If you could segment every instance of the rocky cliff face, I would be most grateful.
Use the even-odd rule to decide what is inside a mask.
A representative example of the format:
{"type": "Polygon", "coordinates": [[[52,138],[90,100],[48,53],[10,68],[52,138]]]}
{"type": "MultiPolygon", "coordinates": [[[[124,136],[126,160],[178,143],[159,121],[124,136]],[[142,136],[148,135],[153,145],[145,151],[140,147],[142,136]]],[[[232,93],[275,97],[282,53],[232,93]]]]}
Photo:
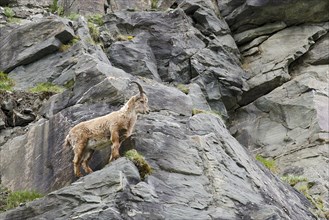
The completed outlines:
{"type": "Polygon", "coordinates": [[[57,9],[63,7],[67,17],[61,17],[46,11],[48,7],[54,8],[54,2],[43,1],[27,4],[23,1],[0,1],[1,48],[0,67],[15,83],[14,89],[25,93],[38,83],[49,82],[67,88],[64,92],[48,97],[35,96],[39,104],[31,108],[27,97],[16,98],[16,93],[1,92],[0,129],[0,165],[1,183],[13,190],[28,189],[51,194],[0,215],[0,219],[308,219],[325,218],[329,208],[328,199],[328,128],[329,55],[328,51],[329,5],[326,0],[308,1],[301,0],[285,1],[196,1],[113,1],[95,1],[95,8],[88,4],[84,7],[77,1],[58,1],[57,9]],[[123,157],[106,166],[110,148],[96,153],[91,162],[93,168],[98,171],[77,180],[73,175],[72,150],[63,147],[64,138],[71,127],[80,122],[117,110],[138,89],[129,85],[130,79],[140,82],[148,95],[151,114],[139,116],[133,137],[122,146],[122,152],[131,148],[137,149],[152,166],[153,172],[143,181],[135,165],[123,157]],[[28,114],[35,116],[24,124],[9,123],[8,109],[12,102],[11,111],[24,116],[28,114]],[[254,159],[257,154],[276,161],[275,175],[254,159]],[[305,177],[295,185],[296,190],[279,179],[283,177],[305,177]],[[20,16],[19,11],[29,6],[30,14],[20,16]],[[22,19],[19,25],[12,23],[14,17],[22,19]],[[13,9],[14,15],[8,17],[8,6],[13,9]],[[77,12],[87,16],[73,16],[77,12]],[[95,12],[105,14],[101,18],[95,12]]]}

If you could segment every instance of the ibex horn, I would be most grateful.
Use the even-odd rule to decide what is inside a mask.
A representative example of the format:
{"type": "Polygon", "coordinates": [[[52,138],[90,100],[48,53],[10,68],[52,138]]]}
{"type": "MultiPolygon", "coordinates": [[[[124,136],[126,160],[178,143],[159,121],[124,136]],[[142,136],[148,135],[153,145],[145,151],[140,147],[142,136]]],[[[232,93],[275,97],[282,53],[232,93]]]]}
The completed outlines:
{"type": "Polygon", "coordinates": [[[138,82],[134,81],[130,82],[133,83],[134,83],[138,85],[139,91],[141,96],[142,96],[144,92],[145,95],[145,93],[142,87],[138,82]]]}

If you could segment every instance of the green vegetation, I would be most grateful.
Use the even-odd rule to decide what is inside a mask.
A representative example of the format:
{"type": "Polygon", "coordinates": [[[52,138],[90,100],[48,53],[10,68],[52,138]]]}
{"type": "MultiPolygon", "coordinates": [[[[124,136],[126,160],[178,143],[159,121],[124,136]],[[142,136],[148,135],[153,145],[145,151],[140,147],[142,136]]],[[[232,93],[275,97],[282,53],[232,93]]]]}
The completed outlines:
{"type": "Polygon", "coordinates": [[[176,87],[181,91],[186,94],[188,94],[189,93],[189,89],[186,85],[182,84],[178,84],[176,87]]]}
{"type": "Polygon", "coordinates": [[[267,159],[263,157],[260,155],[256,155],[256,160],[260,162],[272,172],[275,173],[277,172],[277,167],[275,161],[272,159],[267,159]]]}
{"type": "Polygon", "coordinates": [[[80,40],[80,38],[78,37],[74,37],[71,41],[66,44],[62,44],[59,48],[60,53],[61,52],[65,52],[80,40]]]}
{"type": "Polygon", "coordinates": [[[193,110],[192,108],[192,115],[200,114],[202,113],[206,114],[210,114],[214,116],[218,117],[222,119],[222,116],[220,112],[214,111],[213,110],[209,111],[198,109],[194,108],[193,110]]]}
{"type": "Polygon", "coordinates": [[[7,210],[18,206],[22,203],[24,203],[35,200],[35,199],[43,197],[43,195],[39,193],[32,191],[18,191],[9,193],[7,199],[7,203],[6,208],[7,210]]]}
{"type": "Polygon", "coordinates": [[[99,26],[103,26],[104,24],[103,15],[99,14],[96,14],[88,16],[88,22],[90,22],[99,26]]]}
{"type": "Polygon", "coordinates": [[[88,25],[89,31],[93,41],[96,43],[99,43],[100,41],[100,32],[98,27],[93,23],[89,21],[88,20],[88,25]]]}
{"type": "Polygon", "coordinates": [[[71,13],[67,16],[66,17],[71,20],[76,21],[79,19],[80,15],[76,13],[71,13]]]}
{"type": "Polygon", "coordinates": [[[135,149],[131,149],[133,150],[130,150],[125,153],[125,157],[126,157],[133,162],[138,169],[141,177],[143,179],[152,172],[152,168],[151,167],[147,162],[143,156],[138,153],[135,149]]]}
{"type": "Polygon", "coordinates": [[[13,80],[9,78],[7,74],[3,72],[0,72],[0,91],[12,91],[12,88],[15,84],[13,80]]]}
{"type": "Polygon", "coordinates": [[[45,92],[56,93],[60,93],[64,91],[65,90],[64,88],[53,84],[49,82],[45,82],[43,83],[39,83],[34,87],[29,89],[30,92],[35,93],[45,92]]]}
{"type": "Polygon", "coordinates": [[[34,200],[38,198],[43,197],[43,195],[34,191],[20,191],[12,192],[5,187],[1,185],[0,186],[0,212],[3,212],[9,209],[11,209],[19,206],[20,204],[28,202],[34,200]]]}
{"type": "Polygon", "coordinates": [[[151,0],[151,9],[157,9],[158,0],[151,0]]]}
{"type": "Polygon", "coordinates": [[[296,176],[289,174],[290,175],[283,176],[282,175],[281,180],[283,180],[283,181],[288,183],[289,185],[294,186],[298,183],[301,182],[305,182],[309,180],[305,177],[301,176],[296,176]]]}
{"type": "Polygon", "coordinates": [[[76,80],[72,79],[68,81],[67,81],[64,85],[65,88],[70,89],[74,87],[75,81],[76,80]]]}
{"type": "Polygon", "coordinates": [[[328,211],[325,211],[324,207],[324,203],[323,199],[319,197],[315,198],[310,195],[309,192],[309,190],[310,188],[308,183],[307,185],[303,185],[296,188],[299,192],[303,193],[304,195],[316,208],[318,210],[316,214],[317,215],[320,217],[325,217],[328,213],[328,211]]]}
{"type": "Polygon", "coordinates": [[[100,26],[104,25],[103,16],[100,14],[94,14],[96,15],[92,15],[88,16],[88,26],[89,32],[94,43],[100,43],[100,35],[99,26],[100,26]]]}
{"type": "Polygon", "coordinates": [[[126,35],[119,34],[116,36],[116,40],[119,41],[126,41],[131,40],[135,37],[134,36],[126,35]]]}
{"type": "Polygon", "coordinates": [[[4,15],[8,18],[13,18],[15,15],[14,10],[13,12],[12,8],[6,7],[4,9],[4,15]]]}
{"type": "Polygon", "coordinates": [[[4,15],[6,16],[9,23],[20,23],[20,19],[14,17],[15,15],[14,10],[13,12],[12,8],[6,7],[4,9],[4,15]]]}
{"type": "Polygon", "coordinates": [[[51,4],[49,11],[50,9],[50,13],[51,12],[60,16],[62,16],[64,13],[64,8],[62,6],[58,6],[58,0],[53,0],[52,6],[51,4]]]}

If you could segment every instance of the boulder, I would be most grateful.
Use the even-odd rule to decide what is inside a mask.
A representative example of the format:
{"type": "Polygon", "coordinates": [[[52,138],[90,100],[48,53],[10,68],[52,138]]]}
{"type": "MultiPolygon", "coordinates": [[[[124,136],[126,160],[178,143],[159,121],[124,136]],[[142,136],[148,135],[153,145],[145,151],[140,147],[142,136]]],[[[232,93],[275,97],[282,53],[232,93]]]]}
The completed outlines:
{"type": "Polygon", "coordinates": [[[56,51],[51,54],[42,57],[38,60],[28,64],[18,66],[9,73],[9,77],[15,81],[14,89],[27,90],[35,86],[39,83],[48,82],[61,86],[67,87],[71,89],[74,85],[76,72],[78,68],[86,68],[87,65],[91,68],[96,65],[96,60],[99,64],[101,62],[110,65],[110,64],[106,56],[99,46],[91,43],[91,37],[88,30],[87,23],[84,18],[80,18],[77,22],[65,21],[72,25],[72,31],[75,31],[79,37],[72,41],[60,46],[59,51],[56,51]],[[95,59],[95,63],[91,61],[95,59]]]}
{"type": "Polygon", "coordinates": [[[189,57],[205,46],[204,42],[195,35],[198,31],[191,24],[182,10],[177,10],[168,13],[162,12],[118,12],[105,16],[105,24],[109,31],[117,38],[123,36],[132,36],[133,40],[120,41],[113,43],[107,50],[107,54],[113,65],[122,69],[133,75],[138,75],[168,82],[175,81],[187,82],[191,77],[189,65],[189,57]]]}
{"type": "Polygon", "coordinates": [[[0,69],[5,72],[9,72],[18,66],[28,64],[38,60],[49,54],[57,51],[61,44],[69,42],[74,36],[74,33],[71,27],[70,27],[60,19],[53,17],[48,19],[44,19],[38,22],[24,25],[12,31],[6,35],[1,35],[0,40],[0,50],[2,51],[0,59],[0,69]]]}
{"type": "Polygon", "coordinates": [[[313,1],[303,0],[294,0],[290,1],[280,0],[271,0],[267,1],[259,0],[219,0],[218,3],[221,12],[234,33],[236,33],[261,26],[267,23],[271,23],[274,21],[284,21],[288,26],[297,25],[305,23],[324,22],[329,20],[329,16],[327,12],[329,8],[329,2],[325,0],[317,0],[313,1]]]}
{"type": "Polygon", "coordinates": [[[104,168],[80,179],[73,184],[51,193],[45,197],[29,203],[13,210],[0,214],[0,218],[7,219],[18,219],[31,218],[37,219],[48,218],[117,219],[216,219],[225,217],[227,219],[245,219],[249,218],[262,219],[317,219],[308,209],[311,204],[297,192],[280,181],[253,160],[241,145],[228,133],[220,119],[215,116],[204,114],[180,118],[164,112],[155,112],[141,118],[138,122],[136,129],[135,148],[142,153],[153,168],[153,173],[142,182],[136,166],[124,158],[120,158],[104,168]]]}
{"type": "MultiPolygon", "coordinates": [[[[240,143],[247,147],[255,154],[260,154],[266,157],[275,158],[278,170],[278,174],[283,176],[290,175],[307,177],[307,182],[314,183],[310,189],[310,193],[316,201],[320,197],[320,201],[327,201],[328,197],[327,192],[329,187],[325,184],[327,181],[327,163],[323,156],[327,152],[329,140],[329,116],[328,118],[329,107],[328,86],[329,80],[325,72],[328,65],[323,68],[308,68],[303,70],[303,74],[300,75],[250,104],[238,110],[234,117],[235,121],[231,126],[231,131],[240,143]],[[319,189],[314,191],[315,187],[319,189]]],[[[325,203],[326,210],[329,204],[325,203]]]]}
{"type": "Polygon", "coordinates": [[[314,43],[322,36],[328,32],[322,25],[301,25],[284,29],[274,34],[268,38],[258,46],[259,49],[257,54],[245,58],[243,64],[246,70],[250,73],[251,77],[247,81],[250,89],[244,93],[240,102],[238,103],[241,105],[245,105],[253,101],[291,79],[288,68],[292,62],[307,52],[314,43]]]}
{"type": "Polygon", "coordinates": [[[103,0],[96,0],[98,1],[92,0],[59,0],[58,2],[58,6],[62,6],[64,10],[64,14],[69,15],[73,13],[74,13],[87,16],[92,15],[98,14],[102,15],[106,13],[106,11],[107,1],[103,0]]]}
{"type": "Polygon", "coordinates": [[[107,50],[107,54],[111,62],[114,66],[122,69],[131,74],[150,78],[158,81],[188,83],[191,81],[198,82],[206,96],[207,100],[212,102],[212,108],[225,114],[226,110],[235,108],[246,85],[245,80],[247,77],[245,71],[240,68],[239,51],[231,35],[229,35],[229,30],[225,21],[219,17],[208,7],[215,8],[210,1],[204,2],[197,1],[193,2],[186,2],[179,5],[179,8],[169,12],[118,12],[110,14],[105,17],[105,25],[108,30],[116,38],[124,36],[131,36],[131,40],[113,42],[107,50]],[[221,85],[221,90],[216,89],[211,93],[210,84],[221,85]],[[223,52],[227,56],[222,56],[223,52]],[[218,94],[210,94],[216,92],[218,94]]]}
{"type": "Polygon", "coordinates": [[[265,25],[254,29],[250,29],[240,33],[239,33],[233,36],[237,44],[240,45],[244,43],[248,42],[260,36],[264,35],[271,34],[280,30],[284,29],[286,26],[287,25],[283,22],[275,22],[277,23],[267,24],[265,25]]]}
{"type": "Polygon", "coordinates": [[[113,0],[109,0],[108,3],[109,11],[112,12],[128,10],[132,10],[143,11],[148,10],[152,8],[152,5],[151,0],[113,0]]]}
{"type": "Polygon", "coordinates": [[[32,7],[39,8],[44,8],[48,7],[53,4],[53,0],[16,0],[11,2],[13,2],[13,4],[14,4],[21,7],[24,6],[32,8],[32,7]]]}

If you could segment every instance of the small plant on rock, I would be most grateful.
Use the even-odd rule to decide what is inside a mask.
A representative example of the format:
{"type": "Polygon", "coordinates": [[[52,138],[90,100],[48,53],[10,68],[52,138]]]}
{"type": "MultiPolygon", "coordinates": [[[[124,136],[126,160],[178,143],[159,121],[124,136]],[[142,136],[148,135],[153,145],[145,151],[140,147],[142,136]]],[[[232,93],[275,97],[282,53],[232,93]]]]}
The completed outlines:
{"type": "Polygon", "coordinates": [[[138,153],[135,149],[131,149],[133,150],[130,150],[125,153],[125,157],[132,161],[135,164],[139,171],[141,178],[143,179],[152,172],[152,168],[151,167],[147,162],[143,156],[138,153]]]}
{"type": "Polygon", "coordinates": [[[322,198],[320,197],[311,196],[309,193],[309,191],[310,187],[308,183],[307,185],[302,185],[296,188],[299,192],[303,193],[306,198],[315,206],[317,210],[316,211],[316,215],[320,217],[321,219],[324,217],[326,218],[328,214],[328,212],[324,207],[324,202],[322,198]]]}
{"type": "Polygon", "coordinates": [[[35,93],[47,92],[52,93],[60,93],[64,91],[65,90],[64,88],[53,84],[49,82],[42,82],[44,83],[39,83],[34,87],[29,89],[30,92],[35,93]]]}
{"type": "Polygon", "coordinates": [[[203,113],[204,114],[208,114],[212,115],[221,119],[223,119],[221,113],[216,111],[210,110],[210,111],[198,109],[194,108],[193,110],[192,108],[192,115],[195,115],[203,113]]]}
{"type": "Polygon", "coordinates": [[[62,6],[58,6],[58,0],[53,0],[53,2],[49,9],[50,11],[51,12],[60,16],[62,16],[64,13],[64,8],[62,6]]]}
{"type": "Polygon", "coordinates": [[[10,192],[7,198],[6,210],[14,208],[19,206],[20,204],[35,200],[35,199],[43,197],[43,195],[34,191],[17,191],[13,192],[10,192]]]}
{"type": "Polygon", "coordinates": [[[188,94],[189,93],[189,89],[186,85],[182,84],[178,84],[176,87],[181,91],[186,94],[188,94]]]}
{"type": "Polygon", "coordinates": [[[72,79],[68,81],[64,84],[64,87],[68,89],[72,89],[74,87],[75,81],[76,80],[72,79]]]}
{"type": "Polygon", "coordinates": [[[119,41],[126,41],[134,39],[134,36],[128,35],[119,34],[116,36],[116,40],[119,41]]]}
{"type": "Polygon", "coordinates": [[[275,161],[272,159],[267,159],[260,155],[256,155],[256,160],[263,164],[266,167],[271,171],[274,173],[278,172],[277,171],[277,167],[275,161]]]}
{"type": "Polygon", "coordinates": [[[155,10],[156,9],[157,9],[158,0],[151,0],[151,9],[155,10]]]}
{"type": "Polygon", "coordinates": [[[287,182],[289,185],[294,186],[298,183],[300,182],[304,182],[308,181],[306,177],[301,176],[297,176],[289,174],[289,175],[282,176],[281,179],[282,180],[285,182],[287,182]]]}
{"type": "Polygon", "coordinates": [[[20,21],[20,19],[13,17],[15,16],[15,12],[11,9],[13,8],[5,7],[4,10],[4,14],[7,18],[9,23],[19,23],[20,21]]]}
{"type": "Polygon", "coordinates": [[[99,14],[96,14],[88,16],[88,22],[90,22],[99,26],[103,26],[104,24],[103,15],[99,14]]]}
{"type": "Polygon", "coordinates": [[[66,15],[67,18],[73,21],[77,21],[79,19],[80,15],[76,13],[70,13],[67,17],[66,15]]]}
{"type": "Polygon", "coordinates": [[[15,15],[14,10],[13,12],[12,8],[6,7],[4,9],[4,15],[9,19],[14,17],[15,15]]]}
{"type": "Polygon", "coordinates": [[[9,78],[7,74],[3,72],[0,72],[0,91],[12,91],[12,88],[15,84],[13,80],[9,78]]]}
{"type": "Polygon", "coordinates": [[[59,51],[61,52],[65,52],[69,50],[73,45],[77,43],[80,39],[79,37],[74,37],[71,41],[65,44],[63,44],[59,47],[59,51]]]}
{"type": "Polygon", "coordinates": [[[88,21],[88,26],[89,32],[91,36],[93,41],[96,43],[100,42],[100,32],[98,27],[93,23],[88,21]]]}

